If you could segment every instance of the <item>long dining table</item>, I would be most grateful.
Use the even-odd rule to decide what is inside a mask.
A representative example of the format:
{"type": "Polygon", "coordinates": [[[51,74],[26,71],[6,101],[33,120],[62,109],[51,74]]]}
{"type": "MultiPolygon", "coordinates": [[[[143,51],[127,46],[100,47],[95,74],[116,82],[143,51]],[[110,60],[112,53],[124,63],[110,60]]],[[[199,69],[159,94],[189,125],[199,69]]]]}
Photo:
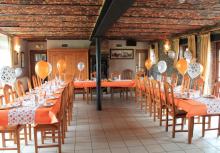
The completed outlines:
{"type": "MultiPolygon", "coordinates": [[[[51,96],[55,97],[56,96],[59,98],[55,99],[45,99],[46,101],[46,103],[53,103],[53,106],[46,107],[42,106],[39,106],[35,111],[34,119],[34,123],[29,122],[32,120],[25,120],[25,118],[20,116],[22,114],[11,114],[11,109],[1,109],[0,112],[0,126],[3,126],[17,124],[49,124],[58,122],[58,120],[56,116],[58,111],[60,107],[61,95],[61,93],[56,93],[56,92],[51,95],[51,96]],[[14,122],[11,120],[15,120],[14,122]],[[11,115],[13,116],[10,116],[11,115]]],[[[70,81],[65,81],[64,85],[61,85],[61,87],[66,87],[68,84],[69,86],[70,81]]],[[[21,106],[25,109],[28,108],[31,113],[34,109],[26,107],[27,106],[21,106]]],[[[61,88],[59,88],[55,91],[62,91],[65,89],[61,88]]]]}
{"type": "MultiPolygon", "coordinates": [[[[125,87],[125,88],[129,87],[130,89],[130,100],[132,103],[132,88],[137,86],[135,86],[135,81],[133,80],[114,80],[111,82],[101,82],[101,87],[125,87]]],[[[82,88],[82,87],[86,88],[87,98],[87,103],[89,103],[89,88],[92,87],[96,87],[96,81],[74,81],[74,87],[77,88],[82,88]]],[[[127,95],[126,96],[127,98],[127,95]]]]}

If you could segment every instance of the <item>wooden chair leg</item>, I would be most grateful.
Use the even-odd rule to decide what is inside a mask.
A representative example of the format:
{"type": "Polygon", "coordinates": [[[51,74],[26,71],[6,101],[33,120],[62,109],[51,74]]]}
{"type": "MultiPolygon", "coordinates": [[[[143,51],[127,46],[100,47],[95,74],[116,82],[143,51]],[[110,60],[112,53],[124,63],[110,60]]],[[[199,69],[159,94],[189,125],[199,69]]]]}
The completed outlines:
{"type": "Polygon", "coordinates": [[[114,94],[113,87],[111,93],[112,91],[112,101],[114,98],[114,94]]]}
{"type": "Polygon", "coordinates": [[[211,128],[211,116],[208,116],[208,128],[211,128]]]}
{"type": "Polygon", "coordinates": [[[175,138],[175,131],[176,119],[177,118],[173,117],[173,121],[172,134],[172,138],[175,138]]]}
{"type": "Polygon", "coordinates": [[[45,135],[43,130],[42,132],[41,130],[41,140],[43,145],[44,143],[44,135],[45,135]]]}
{"type": "MultiPolygon", "coordinates": [[[[58,125],[58,144],[59,148],[58,146],[59,153],[61,153],[61,149],[62,151],[61,146],[61,136],[60,125],[58,125]]],[[[59,124],[60,124],[60,123],[59,122],[59,124]]]]}
{"type": "MultiPolygon", "coordinates": [[[[52,136],[55,137],[55,131],[53,129],[52,134],[52,136]]],[[[53,140],[53,143],[55,143],[55,138],[51,139],[53,140]]]]}
{"type": "Polygon", "coordinates": [[[168,113],[168,109],[166,109],[166,120],[165,131],[168,131],[168,119],[169,121],[168,113]]]}
{"type": "MultiPolygon", "coordinates": [[[[16,135],[17,145],[17,152],[20,153],[20,136],[18,128],[16,131],[16,135]]],[[[27,135],[27,130],[26,133],[27,135]]],[[[26,128],[26,127],[25,126],[25,128],[26,128]]]]}
{"type": "Polygon", "coordinates": [[[159,125],[162,126],[162,109],[159,109],[159,113],[160,117],[159,115],[160,122],[159,125]]]}
{"type": "Polygon", "coordinates": [[[92,100],[92,90],[91,88],[90,92],[91,102],[92,100]]]}
{"type": "Polygon", "coordinates": [[[33,139],[31,137],[31,124],[28,124],[29,134],[29,140],[33,139]]]}
{"type": "Polygon", "coordinates": [[[24,133],[25,145],[27,145],[27,131],[26,124],[24,128],[24,133]]]}
{"type": "Polygon", "coordinates": [[[37,145],[38,147],[37,142],[38,144],[37,137],[37,131],[35,127],[34,130],[34,134],[35,148],[35,153],[38,153],[38,148],[37,145]]]}
{"type": "MultiPolygon", "coordinates": [[[[65,133],[64,126],[63,124],[61,125],[61,133],[62,133],[62,144],[64,144],[64,136],[66,135],[64,133],[65,133]]],[[[63,123],[63,122],[62,122],[63,123]]]]}
{"type": "Polygon", "coordinates": [[[157,120],[156,119],[156,112],[155,103],[153,103],[153,115],[154,113],[153,121],[157,120]]]}
{"type": "Polygon", "coordinates": [[[205,116],[202,116],[202,137],[204,137],[205,133],[205,116]]]}
{"type": "Polygon", "coordinates": [[[184,118],[181,118],[181,130],[183,130],[184,120],[184,118]]]}
{"type": "Polygon", "coordinates": [[[2,147],[6,147],[5,142],[5,133],[2,133],[2,147]]]}

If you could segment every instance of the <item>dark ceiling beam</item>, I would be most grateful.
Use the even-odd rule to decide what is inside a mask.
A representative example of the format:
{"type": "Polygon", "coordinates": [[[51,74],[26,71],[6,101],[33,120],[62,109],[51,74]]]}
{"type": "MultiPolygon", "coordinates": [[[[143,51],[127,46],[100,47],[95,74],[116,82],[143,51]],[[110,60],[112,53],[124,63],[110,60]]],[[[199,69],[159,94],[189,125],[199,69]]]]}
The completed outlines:
{"type": "Polygon", "coordinates": [[[106,0],[104,4],[99,17],[97,21],[94,29],[92,34],[90,38],[90,40],[93,40],[94,37],[104,36],[108,31],[119,19],[131,6],[135,1],[136,0],[125,0],[127,1],[121,0],[116,0],[112,1],[108,0],[108,1],[106,0]]]}

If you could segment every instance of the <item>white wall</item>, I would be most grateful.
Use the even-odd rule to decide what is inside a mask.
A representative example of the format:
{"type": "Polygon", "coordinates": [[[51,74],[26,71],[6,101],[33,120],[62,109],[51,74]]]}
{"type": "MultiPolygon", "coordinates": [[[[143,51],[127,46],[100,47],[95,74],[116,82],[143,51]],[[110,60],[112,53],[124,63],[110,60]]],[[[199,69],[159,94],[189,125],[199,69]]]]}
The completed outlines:
{"type": "Polygon", "coordinates": [[[64,48],[79,49],[88,49],[90,45],[91,41],[87,40],[47,40],[47,49],[61,49],[59,48],[66,49],[64,48]],[[68,44],[68,47],[62,48],[61,45],[62,44],[68,44]]]}
{"type": "MultiPolygon", "coordinates": [[[[134,59],[109,59],[109,74],[114,71],[118,71],[122,73],[123,76],[123,70],[127,69],[131,69],[135,74],[135,63],[136,53],[136,49],[141,49],[145,50],[148,49],[148,43],[146,42],[137,42],[136,46],[126,46],[126,40],[109,40],[109,49],[134,49],[134,59]],[[116,44],[122,44],[122,47],[116,47],[116,44]]],[[[133,77],[134,79],[134,76],[133,77]]]]}
{"type": "Polygon", "coordinates": [[[13,50],[15,50],[15,46],[18,45],[20,46],[20,51],[17,53],[19,53],[18,56],[18,65],[14,65],[14,69],[19,68],[23,69],[22,70],[22,72],[21,76],[17,77],[20,78],[26,76],[28,77],[29,75],[29,65],[28,61],[29,59],[29,55],[27,41],[19,38],[18,37],[14,37],[13,40],[13,50]],[[25,56],[25,68],[21,68],[21,56],[20,52],[24,52],[25,56]]]}

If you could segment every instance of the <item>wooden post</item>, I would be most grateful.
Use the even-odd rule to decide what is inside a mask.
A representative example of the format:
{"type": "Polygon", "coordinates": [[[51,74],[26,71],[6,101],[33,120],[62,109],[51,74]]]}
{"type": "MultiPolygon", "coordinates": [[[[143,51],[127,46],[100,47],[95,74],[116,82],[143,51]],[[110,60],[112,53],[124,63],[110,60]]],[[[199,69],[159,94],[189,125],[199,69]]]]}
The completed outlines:
{"type": "Polygon", "coordinates": [[[101,97],[101,37],[95,37],[96,39],[96,74],[97,88],[96,86],[97,94],[97,111],[101,111],[102,110],[101,97]]]}

